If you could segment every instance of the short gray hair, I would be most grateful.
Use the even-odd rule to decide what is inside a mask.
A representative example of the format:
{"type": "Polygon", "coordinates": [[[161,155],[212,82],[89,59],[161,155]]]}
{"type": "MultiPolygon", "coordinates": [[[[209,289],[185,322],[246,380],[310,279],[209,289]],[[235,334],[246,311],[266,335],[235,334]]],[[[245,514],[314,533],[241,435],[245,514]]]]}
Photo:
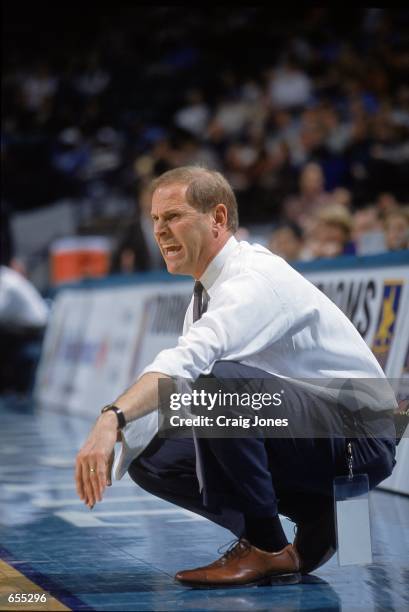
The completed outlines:
{"type": "Polygon", "coordinates": [[[216,205],[221,203],[225,205],[227,209],[227,229],[234,234],[238,228],[238,210],[236,198],[230,185],[226,179],[219,172],[200,166],[184,166],[167,171],[152,181],[150,188],[152,196],[158,188],[172,184],[178,184],[187,185],[186,198],[188,204],[202,212],[208,212],[216,205]]]}

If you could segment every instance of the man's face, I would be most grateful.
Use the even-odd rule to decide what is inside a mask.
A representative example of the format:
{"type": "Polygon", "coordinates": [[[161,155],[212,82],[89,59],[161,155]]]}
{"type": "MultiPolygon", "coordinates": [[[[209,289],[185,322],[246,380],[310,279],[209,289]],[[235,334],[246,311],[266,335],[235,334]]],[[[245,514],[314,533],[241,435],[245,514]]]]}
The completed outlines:
{"type": "Polygon", "coordinates": [[[270,247],[273,252],[287,260],[295,260],[299,257],[302,245],[302,241],[297,237],[293,231],[289,228],[284,227],[276,230],[273,234],[270,247]]]}
{"type": "Polygon", "coordinates": [[[215,240],[212,230],[214,223],[212,212],[202,213],[188,204],[185,198],[187,185],[173,184],[160,187],[153,192],[151,213],[154,224],[154,234],[166,263],[168,271],[173,274],[180,274],[191,275],[197,279],[201,276],[215,254],[215,240]]]}
{"type": "Polygon", "coordinates": [[[385,234],[385,240],[389,250],[398,250],[407,248],[409,241],[409,225],[405,217],[400,215],[393,215],[387,220],[385,234]]]}

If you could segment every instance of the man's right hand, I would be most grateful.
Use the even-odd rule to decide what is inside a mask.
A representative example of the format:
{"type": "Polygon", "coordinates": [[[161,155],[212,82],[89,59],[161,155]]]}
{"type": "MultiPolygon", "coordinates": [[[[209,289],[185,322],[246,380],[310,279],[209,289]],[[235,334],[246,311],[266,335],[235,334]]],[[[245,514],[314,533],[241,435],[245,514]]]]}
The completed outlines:
{"type": "Polygon", "coordinates": [[[102,496],[106,486],[110,486],[112,482],[111,477],[112,466],[114,458],[114,447],[117,440],[117,418],[115,414],[110,411],[101,415],[98,419],[94,427],[91,431],[85,443],[77,455],[75,475],[77,491],[80,498],[91,510],[97,501],[102,501],[102,496]]]}

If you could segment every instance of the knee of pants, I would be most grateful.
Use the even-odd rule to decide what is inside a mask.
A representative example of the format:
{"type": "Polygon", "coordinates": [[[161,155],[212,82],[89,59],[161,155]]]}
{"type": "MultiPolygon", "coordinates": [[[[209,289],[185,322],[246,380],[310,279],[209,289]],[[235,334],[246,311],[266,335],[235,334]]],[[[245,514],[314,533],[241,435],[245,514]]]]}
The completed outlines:
{"type": "Polygon", "coordinates": [[[376,469],[367,471],[369,483],[369,489],[371,490],[384,480],[390,476],[393,470],[394,465],[397,463],[394,459],[393,462],[386,462],[382,464],[376,469]]]}
{"type": "Polygon", "coordinates": [[[357,470],[358,474],[361,471],[368,473],[369,485],[370,489],[372,489],[385,479],[390,476],[396,463],[395,456],[395,447],[393,443],[371,439],[367,441],[366,445],[362,446],[358,445],[356,449],[358,455],[357,470]]]}
{"type": "Polygon", "coordinates": [[[131,478],[135,483],[148,492],[153,493],[156,489],[154,482],[154,478],[138,459],[135,459],[131,464],[128,469],[128,473],[131,478]]]}

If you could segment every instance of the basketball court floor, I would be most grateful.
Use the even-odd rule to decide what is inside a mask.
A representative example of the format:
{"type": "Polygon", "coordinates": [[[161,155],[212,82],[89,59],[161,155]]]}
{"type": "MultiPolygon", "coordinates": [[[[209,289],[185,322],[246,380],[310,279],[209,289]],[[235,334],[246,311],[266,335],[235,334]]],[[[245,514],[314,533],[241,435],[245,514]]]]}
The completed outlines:
{"type": "MultiPolygon", "coordinates": [[[[234,539],[231,533],[203,519],[151,496],[134,485],[127,475],[108,490],[105,500],[90,511],[77,499],[73,478],[74,458],[90,427],[91,422],[50,411],[34,411],[31,407],[4,399],[0,401],[0,610],[110,610],[114,611],[187,610],[197,611],[326,610],[405,611],[409,609],[409,498],[380,491],[371,493],[373,565],[338,567],[336,557],[299,585],[284,587],[266,587],[208,590],[188,589],[174,582],[173,577],[178,570],[208,563],[218,557],[218,548],[234,539]],[[16,603],[19,596],[31,603],[16,603]]],[[[285,529],[289,538],[293,538],[293,524],[285,520],[285,529]]]]}

